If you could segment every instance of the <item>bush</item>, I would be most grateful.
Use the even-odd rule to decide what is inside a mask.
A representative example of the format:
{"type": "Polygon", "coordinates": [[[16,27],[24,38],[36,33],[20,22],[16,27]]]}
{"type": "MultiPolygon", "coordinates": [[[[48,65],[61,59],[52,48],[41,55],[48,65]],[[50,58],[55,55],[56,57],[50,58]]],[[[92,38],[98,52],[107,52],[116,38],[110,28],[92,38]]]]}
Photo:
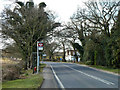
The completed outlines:
{"type": "Polygon", "coordinates": [[[5,80],[14,80],[19,78],[21,70],[22,70],[22,68],[20,64],[11,64],[9,65],[5,66],[7,67],[2,68],[2,78],[3,82],[5,80]]]}
{"type": "Polygon", "coordinates": [[[25,72],[25,76],[28,76],[30,74],[26,73],[25,72]]]}
{"type": "Polygon", "coordinates": [[[87,65],[91,65],[92,64],[91,60],[87,61],[84,63],[87,65]]]}

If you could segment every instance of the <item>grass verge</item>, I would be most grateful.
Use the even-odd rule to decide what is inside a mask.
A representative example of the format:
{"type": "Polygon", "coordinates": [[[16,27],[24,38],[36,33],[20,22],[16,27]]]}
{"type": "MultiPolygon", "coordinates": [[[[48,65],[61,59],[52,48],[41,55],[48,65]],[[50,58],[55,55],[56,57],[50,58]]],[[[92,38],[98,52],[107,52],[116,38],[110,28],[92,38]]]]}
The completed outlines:
{"type": "Polygon", "coordinates": [[[94,68],[103,70],[115,73],[120,74],[119,70],[117,69],[112,68],[103,66],[99,66],[93,65],[89,65],[89,66],[94,68]]]}
{"type": "MultiPolygon", "coordinates": [[[[32,74],[32,70],[33,69],[24,71],[24,76],[26,76],[26,78],[24,79],[20,79],[9,81],[4,82],[3,81],[2,86],[3,90],[5,88],[37,88],[42,84],[43,80],[43,76],[40,74],[32,74]]],[[[41,70],[40,72],[42,72],[44,67],[47,66],[45,64],[41,64],[40,66],[41,70]]]]}
{"type": "MultiPolygon", "coordinates": [[[[120,73],[119,69],[116,69],[108,67],[97,65],[87,65],[87,66],[91,67],[102,70],[114,73],[119,74],[120,74],[120,73]]],[[[82,62],[77,62],[77,64],[79,64],[86,65],[86,64],[82,62]]]]}

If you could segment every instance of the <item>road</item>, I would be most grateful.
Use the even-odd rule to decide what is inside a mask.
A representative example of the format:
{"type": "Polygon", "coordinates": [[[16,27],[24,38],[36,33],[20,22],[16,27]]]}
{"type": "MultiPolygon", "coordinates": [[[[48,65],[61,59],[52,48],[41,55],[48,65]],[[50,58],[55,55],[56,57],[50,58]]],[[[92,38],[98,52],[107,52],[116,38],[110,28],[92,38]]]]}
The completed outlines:
{"type": "Polygon", "coordinates": [[[58,87],[61,88],[118,88],[119,84],[118,86],[118,76],[116,75],[111,74],[96,70],[82,65],[74,64],[70,63],[66,63],[50,62],[43,62],[46,63],[51,69],[52,73],[49,74],[53,74],[54,77],[56,81],[57,84],[58,82],[58,87]]]}

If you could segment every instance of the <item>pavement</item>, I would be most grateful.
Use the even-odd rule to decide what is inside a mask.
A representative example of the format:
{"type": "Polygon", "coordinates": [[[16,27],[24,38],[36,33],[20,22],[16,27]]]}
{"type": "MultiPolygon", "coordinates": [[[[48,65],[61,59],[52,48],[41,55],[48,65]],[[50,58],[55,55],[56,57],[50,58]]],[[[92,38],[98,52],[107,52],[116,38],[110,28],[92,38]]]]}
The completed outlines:
{"type": "Polygon", "coordinates": [[[43,62],[47,64],[47,66],[48,67],[44,68],[43,73],[44,79],[45,79],[41,88],[77,88],[75,89],[80,88],[78,89],[83,88],[87,88],[85,89],[89,88],[93,89],[95,88],[109,90],[113,89],[118,90],[119,85],[120,86],[118,82],[120,78],[118,75],[116,75],[100,71],[94,69],[81,65],[74,64],[70,63],[66,63],[50,62],[43,62]]]}
{"type": "Polygon", "coordinates": [[[41,87],[42,88],[58,88],[58,85],[56,80],[55,79],[52,71],[50,65],[48,65],[43,69],[43,73],[44,81],[41,87]]]}

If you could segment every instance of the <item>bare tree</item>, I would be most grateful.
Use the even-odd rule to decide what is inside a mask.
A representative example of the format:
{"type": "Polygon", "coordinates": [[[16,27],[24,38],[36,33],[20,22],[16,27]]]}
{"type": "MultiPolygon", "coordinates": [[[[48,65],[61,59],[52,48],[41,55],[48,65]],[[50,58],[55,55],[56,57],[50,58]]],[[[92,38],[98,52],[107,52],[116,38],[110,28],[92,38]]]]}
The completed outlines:
{"type": "Polygon", "coordinates": [[[47,37],[48,32],[52,31],[56,26],[55,21],[54,22],[50,17],[49,13],[45,12],[44,8],[46,7],[46,4],[43,2],[39,4],[39,8],[35,7],[33,2],[26,2],[26,4],[25,4],[21,2],[17,2],[17,6],[12,10],[8,8],[3,12],[2,21],[2,31],[3,37],[8,38],[12,38],[19,48],[19,52],[22,54],[22,58],[26,63],[25,68],[26,70],[28,65],[30,68],[31,61],[30,56],[31,58],[33,50],[36,48],[36,42],[39,41],[40,41],[47,37]]]}
{"type": "Polygon", "coordinates": [[[85,2],[86,7],[87,7],[85,11],[84,9],[84,13],[79,10],[77,12],[76,18],[78,19],[82,17],[84,20],[88,20],[87,21],[86,25],[89,26],[90,29],[96,28],[98,30],[102,30],[100,31],[106,35],[106,36],[110,37],[111,28],[114,24],[116,20],[116,16],[118,13],[119,5],[120,1],[116,2],[111,0],[112,1],[98,1],[100,2],[95,1],[91,1],[85,2]]]}
{"type": "Polygon", "coordinates": [[[49,57],[49,60],[54,60],[54,55],[55,51],[60,45],[54,41],[55,42],[51,42],[50,39],[46,40],[45,40],[44,44],[45,42],[44,47],[45,48],[44,51],[49,57]]]}

